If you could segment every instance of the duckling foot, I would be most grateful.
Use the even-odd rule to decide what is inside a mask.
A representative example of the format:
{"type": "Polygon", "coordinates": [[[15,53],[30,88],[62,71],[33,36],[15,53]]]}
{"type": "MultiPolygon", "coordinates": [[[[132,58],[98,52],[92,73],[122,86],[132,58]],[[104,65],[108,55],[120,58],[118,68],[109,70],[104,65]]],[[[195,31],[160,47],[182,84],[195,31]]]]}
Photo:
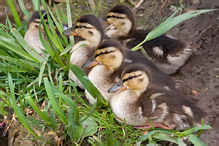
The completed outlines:
{"type": "MultiPolygon", "coordinates": [[[[169,127],[160,123],[153,123],[153,127],[157,128],[170,129],[174,129],[171,127],[169,127]]],[[[135,127],[133,128],[140,129],[148,129],[152,128],[152,125],[148,124],[147,125],[140,127],[135,127]]]]}

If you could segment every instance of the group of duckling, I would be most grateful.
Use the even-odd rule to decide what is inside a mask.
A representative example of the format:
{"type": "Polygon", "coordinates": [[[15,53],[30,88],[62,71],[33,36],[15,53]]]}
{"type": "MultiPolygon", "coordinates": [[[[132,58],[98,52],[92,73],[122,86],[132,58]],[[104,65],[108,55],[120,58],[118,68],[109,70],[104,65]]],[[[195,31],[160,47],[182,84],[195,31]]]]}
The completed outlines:
{"type": "MultiPolygon", "coordinates": [[[[184,97],[175,86],[175,83],[169,75],[175,73],[186,61],[189,58],[193,51],[189,45],[176,38],[165,34],[158,37],[143,44],[142,46],[151,58],[151,60],[147,59],[139,50],[134,52],[130,50],[144,40],[145,36],[152,30],[135,27],[135,19],[131,9],[124,5],[116,5],[107,12],[106,21],[110,24],[105,30],[98,18],[92,15],[83,15],[76,21],[73,27],[64,31],[63,34],[67,36],[76,35],[80,37],[76,42],[71,51],[70,62],[79,66],[86,74],[90,80],[98,89],[110,105],[119,122],[124,122],[137,128],[147,129],[151,127],[151,121],[154,127],[158,127],[168,129],[175,129],[182,130],[200,122],[206,113],[184,97]],[[84,46],[81,44],[87,44],[84,46]]],[[[37,47],[30,39],[31,29],[34,35],[39,34],[39,23],[40,17],[35,15],[30,19],[29,28],[25,36],[26,41],[33,46],[37,53],[41,54],[43,47],[40,41],[34,40],[37,41],[37,47]]],[[[80,88],[85,89],[70,69],[69,74],[69,78],[75,82],[80,88]]],[[[86,97],[91,104],[97,101],[85,90],[86,97]]]]}

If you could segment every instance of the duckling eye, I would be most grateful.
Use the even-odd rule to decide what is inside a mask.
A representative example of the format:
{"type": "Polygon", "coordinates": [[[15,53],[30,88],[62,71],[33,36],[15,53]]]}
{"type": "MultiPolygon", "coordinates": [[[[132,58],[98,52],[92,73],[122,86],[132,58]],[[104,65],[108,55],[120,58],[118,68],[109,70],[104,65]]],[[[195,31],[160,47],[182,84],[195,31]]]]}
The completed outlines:
{"type": "Polygon", "coordinates": [[[107,19],[110,18],[116,19],[114,18],[119,19],[125,19],[122,17],[116,16],[114,15],[110,15],[112,16],[107,16],[107,19]]]}
{"type": "Polygon", "coordinates": [[[100,52],[99,55],[101,55],[105,54],[105,52],[100,52]]]}
{"type": "Polygon", "coordinates": [[[93,35],[94,33],[92,31],[88,31],[89,34],[93,35]]]}
{"type": "Polygon", "coordinates": [[[129,76],[128,79],[131,79],[135,76],[129,76]]]}

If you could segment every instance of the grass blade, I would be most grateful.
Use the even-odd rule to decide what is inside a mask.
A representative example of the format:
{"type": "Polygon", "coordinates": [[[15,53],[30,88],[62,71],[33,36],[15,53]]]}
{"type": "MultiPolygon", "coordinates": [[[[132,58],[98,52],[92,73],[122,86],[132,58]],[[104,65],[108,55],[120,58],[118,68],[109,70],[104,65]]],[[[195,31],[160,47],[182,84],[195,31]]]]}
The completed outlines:
{"type": "Polygon", "coordinates": [[[55,113],[54,109],[50,109],[50,118],[53,131],[56,131],[57,127],[57,125],[55,113]]]}
{"type": "Polygon", "coordinates": [[[48,57],[46,57],[43,61],[41,67],[40,67],[39,80],[39,85],[40,87],[41,83],[43,75],[47,61],[48,61],[48,57]]]}
{"type": "Polygon", "coordinates": [[[83,71],[77,66],[73,64],[71,64],[71,70],[76,76],[80,81],[85,88],[90,94],[91,95],[96,99],[97,98],[98,103],[103,104],[105,106],[109,105],[108,104],[104,97],[102,95],[98,90],[91,82],[87,77],[83,71]]]}
{"type": "Polygon", "coordinates": [[[35,111],[36,111],[41,118],[48,124],[50,125],[51,124],[48,113],[44,111],[44,112],[39,109],[30,96],[29,96],[25,98],[34,110],[35,111]]]}
{"type": "MultiPolygon", "coordinates": [[[[71,11],[70,8],[69,0],[66,0],[67,14],[68,26],[69,28],[72,27],[71,11]]],[[[70,38],[70,43],[73,43],[74,45],[74,41],[73,36],[68,37],[70,38]]]]}
{"type": "MultiPolygon", "coordinates": [[[[21,27],[22,25],[20,18],[15,7],[14,2],[16,1],[12,0],[6,0],[9,7],[11,11],[15,21],[17,28],[21,27]]],[[[23,37],[24,35],[24,33],[23,28],[20,32],[22,35],[23,37]]]]}
{"type": "Polygon", "coordinates": [[[190,141],[196,146],[207,146],[207,144],[206,144],[195,136],[196,135],[191,134],[187,136],[190,141]]]}
{"type": "Polygon", "coordinates": [[[31,60],[35,62],[39,62],[38,60],[29,54],[25,51],[23,49],[20,45],[16,44],[17,42],[10,40],[12,39],[6,38],[2,38],[0,35],[0,45],[14,52],[15,53],[16,53],[21,56],[27,59],[31,60]]]}
{"type": "Polygon", "coordinates": [[[48,97],[50,101],[52,106],[56,113],[59,117],[62,122],[66,125],[68,125],[68,121],[67,121],[64,113],[60,108],[56,100],[53,92],[52,91],[51,86],[48,80],[48,78],[44,78],[44,82],[47,94],[48,97]]]}
{"type": "Polygon", "coordinates": [[[181,137],[186,136],[194,132],[196,132],[203,129],[211,129],[213,128],[209,125],[204,125],[206,126],[194,127],[180,133],[179,136],[181,137]]]}
{"type": "Polygon", "coordinates": [[[61,98],[65,101],[67,105],[69,105],[70,108],[72,108],[73,113],[74,117],[73,115],[74,122],[75,124],[79,124],[79,110],[77,106],[73,100],[67,96],[63,94],[59,93],[56,93],[54,94],[61,98]]]}
{"type": "Polygon", "coordinates": [[[31,48],[28,44],[16,29],[12,29],[11,32],[22,46],[28,53],[36,59],[39,61],[37,62],[42,62],[43,58],[42,60],[42,57],[37,54],[34,50],[35,49],[31,49],[31,48]]]}
{"type": "Polygon", "coordinates": [[[19,120],[22,124],[30,133],[39,138],[37,134],[31,129],[27,121],[26,122],[26,118],[18,106],[16,101],[15,98],[15,93],[14,91],[15,85],[13,84],[11,75],[8,71],[8,79],[10,91],[11,92],[10,94],[12,105],[13,108],[19,120]]]}
{"type": "Polygon", "coordinates": [[[34,68],[39,68],[39,64],[33,63],[27,60],[19,59],[12,58],[14,57],[0,55],[0,59],[8,61],[10,63],[14,63],[16,65],[21,67],[19,68],[24,68],[28,70],[36,73],[39,72],[34,68]]]}
{"type": "Polygon", "coordinates": [[[39,5],[38,4],[39,0],[32,0],[32,1],[35,11],[38,11],[39,9],[39,5]]]}
{"type": "Polygon", "coordinates": [[[145,135],[143,135],[140,139],[139,138],[137,142],[145,141],[146,140],[155,133],[160,132],[168,134],[172,134],[174,133],[168,130],[154,130],[150,132],[145,135]]]}
{"type": "Polygon", "coordinates": [[[31,14],[29,12],[25,7],[24,2],[23,4],[23,0],[18,0],[19,4],[20,7],[25,15],[27,20],[31,17],[31,14]]]}
{"type": "Polygon", "coordinates": [[[180,23],[183,21],[187,20],[193,17],[197,16],[201,14],[215,10],[216,9],[211,9],[207,10],[201,10],[191,11],[180,15],[175,17],[174,18],[172,14],[167,20],[162,23],[157,27],[150,32],[146,37],[144,41],[143,41],[139,44],[133,48],[132,47],[132,51],[134,51],[138,50],[138,49],[141,45],[147,41],[148,41],[157,37],[158,37],[163,34],[170,30],[171,28],[180,23]]]}

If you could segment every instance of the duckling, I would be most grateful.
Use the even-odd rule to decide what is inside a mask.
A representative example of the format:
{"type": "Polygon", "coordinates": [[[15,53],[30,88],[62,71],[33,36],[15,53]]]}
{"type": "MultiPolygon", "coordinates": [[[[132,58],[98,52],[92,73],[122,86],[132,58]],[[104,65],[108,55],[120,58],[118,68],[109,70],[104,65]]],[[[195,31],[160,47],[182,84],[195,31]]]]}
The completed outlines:
{"type": "MultiPolygon", "coordinates": [[[[127,49],[124,49],[122,45],[117,41],[112,39],[104,39],[96,49],[93,57],[92,57],[81,67],[93,67],[90,72],[89,71],[88,77],[93,84],[94,84],[104,97],[108,103],[113,95],[110,93],[108,93],[108,89],[118,81],[118,78],[125,67],[133,63],[136,63],[143,64],[149,68],[151,73],[152,75],[153,73],[153,80],[154,78],[158,82],[159,86],[163,86],[166,90],[175,90],[174,81],[173,83],[172,79],[160,70],[149,60],[144,57],[141,53],[137,52],[133,52],[127,49]]],[[[92,105],[96,100],[86,91],[85,91],[86,97],[92,105]]]]}
{"type": "MultiPolygon", "coordinates": [[[[183,66],[188,59],[191,55],[194,49],[188,44],[180,40],[169,35],[164,34],[154,39],[148,41],[143,44],[142,46],[148,54],[149,56],[156,65],[163,71],[168,74],[173,74],[182,66],[183,66]]],[[[133,48],[144,40],[147,35],[151,30],[149,29],[145,29],[141,27],[137,28],[135,26],[135,20],[134,16],[132,12],[127,6],[123,5],[117,5],[110,9],[107,15],[107,20],[110,25],[110,26],[106,28],[106,35],[109,37],[117,39],[124,45],[129,49],[133,48]]]]}
{"type": "MultiPolygon", "coordinates": [[[[75,64],[80,67],[94,54],[94,51],[95,49],[102,40],[104,35],[104,30],[102,26],[102,25],[98,19],[98,18],[93,15],[83,15],[76,21],[74,27],[68,29],[63,32],[63,35],[68,35],[66,36],[75,35],[79,35],[82,39],[76,43],[73,47],[71,51],[70,63],[73,64],[75,64]],[[82,45],[85,44],[85,46],[82,45]]],[[[70,69],[69,74],[69,78],[75,82],[80,88],[84,89],[83,85],[80,82],[70,69]]],[[[83,68],[82,70],[84,71],[86,75],[87,75],[90,69],[83,68]]]]}
{"type": "MultiPolygon", "coordinates": [[[[44,57],[44,55],[42,54],[44,54],[42,50],[46,50],[45,49],[41,42],[39,34],[39,26],[41,18],[39,12],[40,11],[37,11],[33,13],[28,23],[28,29],[26,33],[25,34],[24,38],[29,45],[33,48],[34,48],[37,53],[42,57],[44,57]]],[[[41,26],[41,33],[44,38],[45,36],[44,29],[42,25],[41,26]]],[[[48,23],[47,16],[48,15],[44,15],[43,19],[48,23]]],[[[42,15],[47,12],[45,10],[41,10],[42,15]]]]}
{"type": "Polygon", "coordinates": [[[159,86],[158,82],[154,82],[154,79],[152,78],[153,74],[151,74],[149,68],[142,64],[138,64],[134,63],[126,67],[121,75],[121,80],[111,88],[109,90],[110,93],[114,93],[112,98],[110,102],[111,107],[119,122],[121,122],[125,119],[127,124],[132,126],[136,126],[136,128],[140,128],[144,129],[151,128],[150,121],[152,122],[154,127],[158,127],[168,129],[173,129],[182,130],[188,128],[194,124],[198,123],[204,116],[205,112],[186,99],[178,92],[165,90],[164,88],[159,86]]]}
{"type": "MultiPolygon", "coordinates": [[[[24,38],[29,45],[33,48],[34,48],[37,53],[42,57],[45,57],[44,52],[45,49],[42,43],[41,43],[39,31],[39,26],[41,19],[39,12],[40,11],[37,11],[33,13],[29,21],[28,22],[28,29],[26,33],[25,34],[24,38]]],[[[43,25],[41,25],[41,33],[43,37],[47,40],[44,30],[43,25]]],[[[43,19],[44,19],[47,24],[48,24],[48,20],[47,15],[44,15],[43,19]]],[[[47,12],[45,10],[41,10],[42,15],[47,12]]],[[[57,31],[56,31],[58,36],[61,37],[60,33],[57,31]]],[[[66,29],[66,25],[64,24],[62,24],[64,29],[66,29]]]]}
{"type": "MultiPolygon", "coordinates": [[[[90,80],[101,93],[106,100],[108,102],[109,102],[111,97],[112,97],[112,93],[108,93],[108,89],[113,86],[116,82],[116,77],[113,77],[114,72],[120,67],[124,59],[124,52],[121,50],[123,49],[119,42],[110,39],[106,39],[101,42],[101,43],[96,49],[94,55],[81,67],[93,67],[90,72],[89,71],[88,77],[90,80]]],[[[95,104],[93,103],[97,100],[91,96],[87,90],[85,90],[85,94],[90,104],[95,104]]]]}

